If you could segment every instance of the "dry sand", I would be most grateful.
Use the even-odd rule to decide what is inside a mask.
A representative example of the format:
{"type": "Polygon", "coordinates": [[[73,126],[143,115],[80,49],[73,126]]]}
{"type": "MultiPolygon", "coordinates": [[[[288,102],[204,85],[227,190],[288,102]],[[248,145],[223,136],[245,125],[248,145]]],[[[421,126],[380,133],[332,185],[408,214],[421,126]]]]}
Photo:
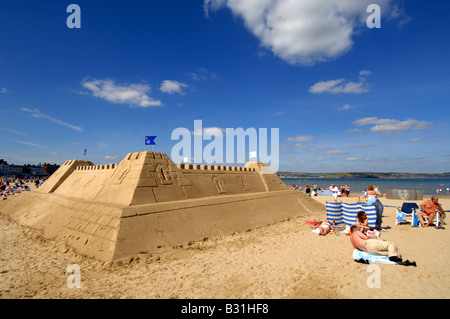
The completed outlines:
{"type": "MultiPolygon", "coordinates": [[[[379,264],[381,288],[369,288],[366,281],[372,273],[368,271],[368,265],[356,263],[352,257],[352,248],[347,235],[321,237],[313,233],[305,221],[316,219],[325,220],[326,214],[324,209],[322,216],[304,216],[242,233],[236,233],[229,236],[188,243],[176,247],[161,249],[160,253],[153,255],[139,255],[132,259],[111,265],[76,255],[72,250],[59,243],[44,240],[34,231],[22,227],[0,214],[0,298],[180,298],[235,299],[260,298],[268,299],[293,298],[448,298],[450,290],[450,270],[447,264],[450,256],[449,239],[449,230],[413,228],[407,225],[395,225],[395,208],[385,208],[382,227],[391,226],[388,231],[382,233],[382,238],[397,243],[404,258],[417,261],[418,267],[379,264]],[[71,264],[79,264],[81,271],[81,288],[68,289],[66,268],[71,264]]],[[[400,206],[403,201],[380,199],[384,205],[400,206]]],[[[450,198],[441,197],[440,202],[446,210],[450,209],[450,198]]],[[[315,197],[320,202],[331,201],[331,197],[315,197]]],[[[347,202],[355,202],[357,198],[342,198],[347,202]]]]}

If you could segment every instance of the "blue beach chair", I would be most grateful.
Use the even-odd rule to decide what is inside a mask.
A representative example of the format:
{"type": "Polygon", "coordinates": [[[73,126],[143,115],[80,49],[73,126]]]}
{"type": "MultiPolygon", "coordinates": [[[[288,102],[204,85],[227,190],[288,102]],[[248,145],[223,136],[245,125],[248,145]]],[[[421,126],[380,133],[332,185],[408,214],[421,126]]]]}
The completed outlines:
{"type": "Polygon", "coordinates": [[[403,203],[401,208],[397,206],[396,217],[396,225],[403,223],[410,223],[412,227],[418,226],[418,217],[416,213],[416,212],[419,208],[419,206],[415,203],[410,203],[404,202],[406,203],[403,203]],[[411,219],[404,219],[407,217],[411,217],[411,219]]]}

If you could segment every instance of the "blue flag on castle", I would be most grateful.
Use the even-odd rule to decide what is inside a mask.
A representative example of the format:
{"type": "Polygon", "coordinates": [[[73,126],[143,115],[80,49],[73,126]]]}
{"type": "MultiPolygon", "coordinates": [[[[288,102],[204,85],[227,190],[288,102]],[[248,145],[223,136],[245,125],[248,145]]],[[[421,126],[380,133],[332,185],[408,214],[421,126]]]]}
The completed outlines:
{"type": "Polygon", "coordinates": [[[146,136],[145,139],[145,145],[156,145],[155,141],[154,141],[156,138],[156,136],[146,136]]]}

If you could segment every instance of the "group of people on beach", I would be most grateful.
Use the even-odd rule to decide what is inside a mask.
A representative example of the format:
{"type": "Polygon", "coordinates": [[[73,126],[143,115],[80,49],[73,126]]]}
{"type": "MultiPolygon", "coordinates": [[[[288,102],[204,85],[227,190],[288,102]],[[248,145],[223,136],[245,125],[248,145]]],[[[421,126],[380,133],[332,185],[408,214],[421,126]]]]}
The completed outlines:
{"type": "Polygon", "coordinates": [[[0,179],[0,192],[1,200],[6,200],[10,196],[20,193],[24,191],[30,191],[31,189],[29,185],[34,185],[37,189],[44,181],[44,179],[24,179],[13,177],[5,177],[1,176],[0,179]]]}
{"type": "MultiPolygon", "coordinates": [[[[437,188],[436,190],[436,194],[443,194],[443,192],[442,188],[437,188]]],[[[450,187],[447,187],[446,190],[447,190],[447,194],[450,194],[450,187]]]]}
{"type": "Polygon", "coordinates": [[[313,183],[311,187],[309,185],[305,185],[304,189],[300,184],[292,184],[288,183],[288,188],[291,190],[297,190],[302,191],[304,190],[305,194],[309,196],[318,196],[319,190],[317,184],[313,183]]]}
{"type": "Polygon", "coordinates": [[[292,184],[288,183],[288,188],[291,190],[298,190],[303,191],[304,189],[305,194],[309,196],[318,196],[320,191],[321,194],[327,190],[328,190],[332,193],[333,199],[334,197],[336,201],[338,197],[349,197],[350,195],[350,187],[347,185],[344,186],[343,183],[339,189],[336,185],[330,185],[329,184],[327,188],[319,188],[316,183],[312,183],[310,187],[308,183],[304,188],[301,185],[297,184],[292,184]]]}
{"type": "MultiPolygon", "coordinates": [[[[383,210],[383,206],[378,198],[380,196],[384,196],[376,189],[371,185],[367,188],[367,204],[375,206],[377,215],[375,227],[369,227],[369,221],[365,211],[358,212],[355,223],[349,228],[350,242],[354,248],[372,255],[376,255],[387,256],[390,261],[405,266],[417,266],[416,262],[407,260],[403,261],[402,257],[396,244],[388,241],[379,239],[381,227],[383,210]]],[[[441,220],[446,219],[446,213],[440,204],[438,196],[432,196],[431,199],[425,201],[419,205],[420,210],[417,213],[421,226],[425,228],[433,224],[433,220],[438,213],[441,220]]],[[[324,236],[331,232],[335,231],[335,227],[334,222],[325,221],[326,222],[319,222],[316,227],[319,229],[318,235],[324,236]]],[[[354,261],[365,263],[369,262],[360,259],[354,261]]]]}
{"type": "MultiPolygon", "coordinates": [[[[357,249],[372,255],[388,256],[389,261],[406,266],[417,266],[415,261],[403,260],[398,248],[396,244],[385,240],[381,240],[376,236],[369,236],[369,232],[374,229],[368,226],[368,219],[364,211],[360,211],[357,216],[356,223],[351,226],[350,231],[350,240],[354,249],[357,249]]],[[[417,213],[422,227],[428,227],[433,224],[433,221],[436,214],[440,214],[441,219],[446,219],[446,213],[438,201],[439,200],[437,196],[432,196],[431,199],[425,201],[419,205],[420,209],[417,213]],[[424,217],[428,218],[426,224],[425,222],[424,217]]],[[[355,260],[359,262],[367,263],[367,261],[355,260]]]]}

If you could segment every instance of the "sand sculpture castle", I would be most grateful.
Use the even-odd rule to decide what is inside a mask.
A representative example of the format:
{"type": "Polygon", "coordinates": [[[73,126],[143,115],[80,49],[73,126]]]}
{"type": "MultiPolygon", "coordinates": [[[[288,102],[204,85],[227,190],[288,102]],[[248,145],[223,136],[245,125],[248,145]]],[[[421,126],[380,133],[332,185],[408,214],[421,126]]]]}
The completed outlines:
{"type": "Polygon", "coordinates": [[[250,162],[241,167],[183,164],[175,165],[166,154],[154,152],[129,153],[119,164],[95,165],[89,161],[77,160],[66,161],[37,191],[25,192],[0,203],[0,212],[8,215],[21,224],[41,231],[44,238],[64,241],[79,253],[103,261],[112,261],[142,253],[154,252],[163,247],[171,247],[186,242],[243,231],[308,213],[324,212],[324,206],[300,192],[291,191],[266,164],[259,162],[250,162]]]}

